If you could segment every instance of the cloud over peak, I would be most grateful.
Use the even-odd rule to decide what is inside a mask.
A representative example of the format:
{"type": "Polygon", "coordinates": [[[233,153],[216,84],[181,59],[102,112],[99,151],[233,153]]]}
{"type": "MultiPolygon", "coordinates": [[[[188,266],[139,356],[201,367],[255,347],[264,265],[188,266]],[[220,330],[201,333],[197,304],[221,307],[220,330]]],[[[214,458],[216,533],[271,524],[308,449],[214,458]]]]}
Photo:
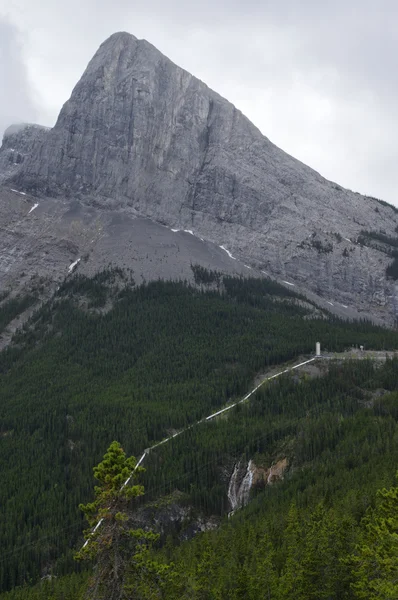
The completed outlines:
{"type": "Polygon", "coordinates": [[[4,18],[0,18],[0,85],[1,89],[0,100],[0,138],[7,127],[14,123],[24,121],[33,121],[37,118],[37,113],[31,87],[29,83],[28,75],[22,52],[21,36],[17,28],[10,22],[4,18]]]}

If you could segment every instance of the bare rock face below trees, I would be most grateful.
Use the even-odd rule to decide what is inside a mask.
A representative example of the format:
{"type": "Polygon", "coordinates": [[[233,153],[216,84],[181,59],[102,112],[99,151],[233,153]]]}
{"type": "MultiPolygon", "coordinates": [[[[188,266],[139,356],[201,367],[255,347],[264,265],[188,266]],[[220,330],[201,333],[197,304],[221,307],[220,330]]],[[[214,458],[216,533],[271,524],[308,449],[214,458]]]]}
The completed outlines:
{"type": "Polygon", "coordinates": [[[198,533],[213,530],[219,526],[221,519],[219,516],[207,516],[199,512],[190,505],[183,493],[176,491],[174,493],[147,504],[135,511],[131,516],[131,523],[133,527],[153,530],[158,533],[164,538],[169,534],[177,534],[181,541],[193,538],[198,533]]]}
{"type": "Polygon", "coordinates": [[[261,467],[256,465],[253,460],[245,461],[240,461],[235,464],[229,482],[227,494],[231,511],[230,514],[248,504],[252,489],[270,485],[282,479],[288,466],[288,462],[287,458],[281,458],[268,468],[261,467]]]}
{"type": "MultiPolygon", "coordinates": [[[[140,246],[136,244],[137,218],[146,218],[153,228],[164,226],[171,238],[174,229],[192,232],[183,234],[224,255],[229,271],[259,276],[266,274],[295,285],[298,290],[317,294],[328,308],[349,316],[370,315],[391,324],[395,319],[398,292],[393,281],[387,279],[385,271],[392,258],[378,248],[361,245],[357,240],[361,230],[382,232],[397,238],[398,212],[374,199],[341,188],[277,148],[236,108],[197,79],[174,64],[146,41],[125,33],[116,33],[102,44],[62,109],[55,127],[27,146],[23,159],[11,172],[3,166],[8,143],[6,136],[0,155],[0,170],[4,177],[12,175],[0,197],[0,226],[8,228],[0,250],[0,276],[10,278],[27,261],[26,250],[34,233],[23,219],[11,227],[4,222],[4,203],[8,202],[11,188],[31,195],[29,210],[36,202],[40,205],[32,214],[43,219],[35,227],[43,233],[36,256],[36,268],[49,276],[61,268],[54,263],[61,254],[65,262],[89,253],[88,270],[111,263],[134,263],[126,248],[134,248],[136,260],[141,260],[137,248],[155,248],[158,243],[157,234],[140,246]],[[112,228],[122,230],[120,248],[110,241],[112,228]]],[[[158,275],[146,258],[139,268],[146,280],[158,275]]],[[[170,260],[162,276],[186,272],[170,260]]],[[[223,270],[217,259],[208,259],[202,265],[223,270]]],[[[184,254],[193,251],[184,242],[184,254]]],[[[194,251],[190,262],[197,261],[194,251]]]]}

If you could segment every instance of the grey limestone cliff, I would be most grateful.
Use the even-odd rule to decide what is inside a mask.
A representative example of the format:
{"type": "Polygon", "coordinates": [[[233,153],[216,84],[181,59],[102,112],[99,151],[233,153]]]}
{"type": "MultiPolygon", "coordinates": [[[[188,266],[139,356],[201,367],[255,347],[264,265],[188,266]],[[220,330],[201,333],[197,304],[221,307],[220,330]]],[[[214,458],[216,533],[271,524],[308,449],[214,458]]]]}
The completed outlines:
{"type": "Polygon", "coordinates": [[[62,109],[56,124],[33,148],[13,179],[14,186],[36,195],[77,199],[85,205],[108,210],[129,210],[168,226],[191,230],[198,236],[225,247],[234,255],[254,268],[318,293],[331,304],[354,305],[391,321],[394,313],[394,283],[386,278],[385,270],[392,258],[387,253],[357,242],[361,230],[379,231],[397,237],[398,211],[377,201],[342,188],[277,148],[238,110],[199,80],[174,64],[146,41],[125,33],[116,33],[102,44],[62,109]]]}
{"type": "Polygon", "coordinates": [[[5,132],[3,138],[2,145],[0,149],[0,182],[10,177],[19,171],[27,156],[31,155],[36,144],[40,146],[49,131],[49,128],[34,124],[21,123],[9,126],[5,132]]]}

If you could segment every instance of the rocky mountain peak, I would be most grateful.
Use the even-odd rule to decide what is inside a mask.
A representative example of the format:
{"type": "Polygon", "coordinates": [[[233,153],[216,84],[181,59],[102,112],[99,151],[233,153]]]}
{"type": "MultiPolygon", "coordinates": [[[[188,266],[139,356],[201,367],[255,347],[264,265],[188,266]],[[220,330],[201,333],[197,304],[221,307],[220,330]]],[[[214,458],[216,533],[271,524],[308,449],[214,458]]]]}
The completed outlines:
{"type": "Polygon", "coordinates": [[[380,232],[394,240],[398,223],[398,211],[384,203],[352,192],[324,179],[321,175],[276,147],[235,107],[199,80],[173,63],[149,43],[122,31],[113,35],[100,46],[60,113],[56,125],[32,150],[13,180],[13,186],[34,194],[78,200],[86,206],[133,213],[174,228],[192,231],[195,235],[225,248],[260,274],[264,272],[318,293],[332,305],[336,302],[379,313],[391,319],[397,305],[396,288],[386,276],[386,268],[392,259],[391,249],[358,242],[362,231],[380,232]]]}
{"type": "Polygon", "coordinates": [[[132,41],[135,42],[139,40],[132,34],[128,32],[124,31],[120,31],[114,33],[107,38],[99,47],[102,48],[110,46],[120,42],[127,44],[132,41]]]}

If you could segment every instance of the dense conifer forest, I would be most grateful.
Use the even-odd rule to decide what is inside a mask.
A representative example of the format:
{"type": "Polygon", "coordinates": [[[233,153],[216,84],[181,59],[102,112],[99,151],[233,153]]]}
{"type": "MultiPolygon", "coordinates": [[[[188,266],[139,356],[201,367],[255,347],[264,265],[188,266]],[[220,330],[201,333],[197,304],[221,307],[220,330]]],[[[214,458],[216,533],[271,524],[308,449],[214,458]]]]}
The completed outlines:
{"type": "MultiPolygon", "coordinates": [[[[248,506],[224,521],[218,530],[210,531],[182,544],[171,534],[153,554],[153,559],[170,566],[171,574],[156,588],[131,597],[172,599],[185,598],[255,599],[259,598],[281,600],[287,598],[361,599],[396,598],[398,563],[398,483],[394,476],[398,455],[398,361],[394,359],[381,366],[368,361],[336,364],[322,377],[314,379],[289,377],[257,393],[254,402],[243,406],[238,414],[232,414],[227,421],[219,420],[198,435],[196,446],[191,448],[188,444],[173,448],[173,455],[195,457],[199,447],[206,448],[211,437],[218,439],[213,448],[223,441],[220,453],[231,450],[236,460],[242,457],[242,448],[237,452],[221,433],[231,424],[231,442],[239,430],[249,434],[256,433],[255,423],[266,425],[267,419],[278,418],[275,429],[280,432],[280,424],[297,414],[296,430],[281,442],[269,436],[267,452],[250,451],[251,438],[246,444],[247,456],[253,457],[257,464],[269,465],[277,457],[288,455],[293,467],[284,480],[259,490],[248,506]]],[[[83,597],[88,574],[83,573],[49,580],[31,588],[23,588],[4,595],[1,600],[40,599],[75,600],[83,597]]]]}
{"type": "Polygon", "coordinates": [[[35,298],[29,295],[23,297],[17,296],[9,300],[3,301],[8,295],[8,293],[4,293],[2,296],[0,293],[0,334],[2,333],[9,322],[31,306],[35,303],[35,298]]]}
{"type": "MultiPolygon", "coordinates": [[[[268,280],[228,278],[195,269],[197,289],[182,283],[156,282],[136,288],[127,273],[110,269],[92,279],[76,276],[68,279],[52,300],[39,309],[0,356],[0,505],[5,516],[0,523],[0,583],[3,590],[33,583],[49,574],[58,577],[39,586],[12,592],[5,598],[78,598],[86,575],[77,573],[72,554],[78,545],[83,525],[78,505],[89,500],[93,489],[92,469],[113,439],[119,440],[128,453],[138,455],[151,444],[192,423],[248,391],[256,375],[276,365],[312,353],[318,339],[332,353],[359,343],[373,349],[397,349],[398,333],[366,323],[348,323],[322,315],[300,297],[268,280]]],[[[175,563],[174,585],[151,597],[238,598],[289,598],[293,588],[305,590],[297,598],[361,598],[352,557],[358,539],[366,538],[365,514],[369,506],[376,506],[376,489],[393,485],[398,456],[397,401],[398,364],[395,359],[381,366],[369,361],[333,364],[321,377],[287,376],[261,388],[250,403],[241,405],[224,417],[190,430],[149,454],[143,479],[147,501],[182,491],[184,500],[202,514],[226,518],[220,529],[178,546],[177,531],[162,539],[157,554],[175,563]],[[250,505],[227,520],[227,475],[237,461],[251,458],[265,469],[282,456],[290,462],[285,481],[257,490],[250,505]],[[317,583],[312,560],[331,562],[330,574],[317,583]],[[292,581],[295,561],[306,566],[299,581],[292,581]],[[268,572],[270,583],[261,583],[268,572]]]]}

